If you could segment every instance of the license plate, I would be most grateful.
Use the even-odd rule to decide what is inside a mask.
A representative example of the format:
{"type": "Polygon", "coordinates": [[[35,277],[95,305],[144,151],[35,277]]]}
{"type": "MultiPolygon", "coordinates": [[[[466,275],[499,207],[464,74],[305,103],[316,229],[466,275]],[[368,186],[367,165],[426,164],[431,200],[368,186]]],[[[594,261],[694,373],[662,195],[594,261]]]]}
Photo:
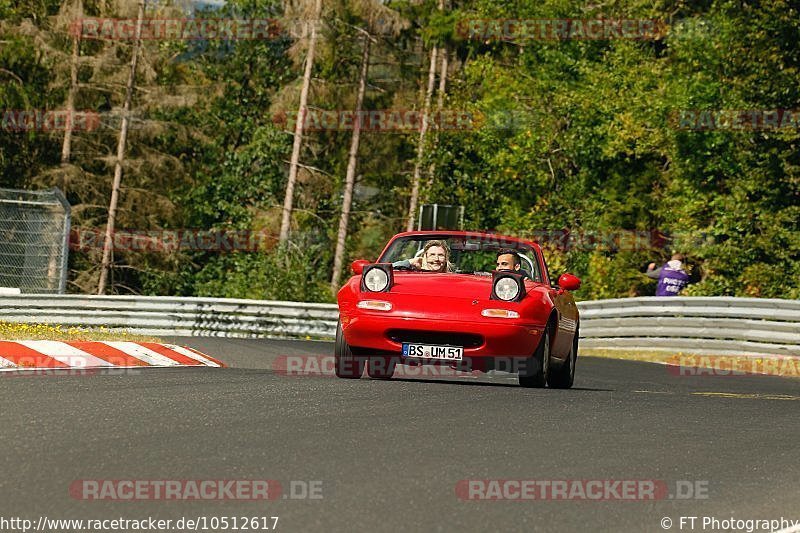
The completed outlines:
{"type": "Polygon", "coordinates": [[[402,343],[402,353],[403,357],[426,359],[446,360],[451,361],[461,361],[463,357],[463,347],[442,345],[434,345],[411,343],[402,343]]]}

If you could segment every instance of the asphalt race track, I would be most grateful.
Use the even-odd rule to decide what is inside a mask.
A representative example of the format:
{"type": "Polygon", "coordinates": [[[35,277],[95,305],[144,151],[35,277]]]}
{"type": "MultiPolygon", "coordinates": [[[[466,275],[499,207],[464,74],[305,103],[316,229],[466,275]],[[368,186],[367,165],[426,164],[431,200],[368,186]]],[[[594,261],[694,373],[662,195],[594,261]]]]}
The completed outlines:
{"type": "Polygon", "coordinates": [[[167,340],[185,344],[223,360],[230,368],[145,369],[137,372],[31,376],[0,375],[2,409],[0,503],[2,517],[83,519],[116,518],[279,517],[277,531],[663,531],[662,518],[672,519],[671,531],[712,531],[678,525],[681,516],[751,519],[800,519],[800,380],[751,376],[677,376],[661,365],[590,358],[579,359],[574,390],[528,390],[517,387],[514,377],[502,374],[480,378],[341,380],[324,375],[290,376],[276,369],[282,356],[331,355],[332,342],[185,338],[167,340]],[[75,480],[279,480],[283,496],[273,501],[86,500],[68,492],[75,480]],[[672,497],[631,501],[572,499],[521,501],[466,500],[455,488],[463,480],[510,480],[650,480],[667,488],[672,497]]]}

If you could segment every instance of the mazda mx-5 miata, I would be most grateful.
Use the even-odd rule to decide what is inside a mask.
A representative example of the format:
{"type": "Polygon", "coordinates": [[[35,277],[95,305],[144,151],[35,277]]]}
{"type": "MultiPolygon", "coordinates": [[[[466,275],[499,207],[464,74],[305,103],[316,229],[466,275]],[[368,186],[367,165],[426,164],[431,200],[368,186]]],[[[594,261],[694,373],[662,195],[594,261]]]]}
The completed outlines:
{"type": "Polygon", "coordinates": [[[340,378],[361,378],[365,365],[370,378],[391,378],[397,364],[419,365],[428,364],[448,365],[458,370],[487,372],[493,370],[517,372],[520,386],[566,388],[572,387],[578,351],[579,313],[571,292],[580,288],[580,279],[570,274],[562,274],[556,283],[551,279],[540,247],[536,242],[488,233],[456,231],[418,231],[398,234],[391,239],[376,262],[357,260],[352,263],[353,275],[338,293],[339,319],[335,345],[335,372],[340,378]]]}

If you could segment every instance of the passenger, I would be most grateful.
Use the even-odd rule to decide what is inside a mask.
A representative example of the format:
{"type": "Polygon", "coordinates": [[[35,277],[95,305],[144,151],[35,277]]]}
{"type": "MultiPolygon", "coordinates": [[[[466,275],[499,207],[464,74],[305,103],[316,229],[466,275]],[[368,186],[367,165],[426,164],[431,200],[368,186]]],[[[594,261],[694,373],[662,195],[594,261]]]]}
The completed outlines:
{"type": "Polygon", "coordinates": [[[393,263],[393,267],[436,272],[451,272],[454,270],[453,266],[450,262],[450,251],[447,243],[443,240],[430,240],[425,243],[422,254],[416,257],[406,260],[398,261],[393,263]]]}
{"type": "Polygon", "coordinates": [[[518,272],[521,268],[521,259],[519,253],[512,249],[503,249],[498,252],[496,263],[496,270],[501,271],[508,271],[513,270],[518,272]]]}

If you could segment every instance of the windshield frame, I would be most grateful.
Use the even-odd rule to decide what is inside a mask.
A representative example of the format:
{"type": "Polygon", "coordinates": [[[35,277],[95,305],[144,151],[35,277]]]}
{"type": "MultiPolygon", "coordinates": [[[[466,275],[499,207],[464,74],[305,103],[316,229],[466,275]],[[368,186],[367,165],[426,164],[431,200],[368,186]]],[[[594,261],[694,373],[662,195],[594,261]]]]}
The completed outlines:
{"type": "MultiPolygon", "coordinates": [[[[416,243],[417,254],[421,251],[425,243],[432,240],[445,240],[451,248],[451,261],[459,267],[454,258],[458,253],[481,252],[487,252],[496,253],[503,249],[514,249],[524,256],[522,267],[527,270],[533,269],[530,273],[530,280],[545,284],[549,284],[548,276],[543,269],[539,251],[535,244],[499,235],[467,232],[459,233],[449,233],[428,232],[424,233],[410,233],[397,235],[390,241],[380,255],[378,262],[389,263],[411,259],[415,254],[408,254],[400,255],[402,249],[408,247],[411,242],[416,243]]],[[[486,275],[495,269],[489,270],[455,270],[450,273],[474,275],[486,275]]],[[[435,273],[434,271],[413,271],[435,273]]]]}

